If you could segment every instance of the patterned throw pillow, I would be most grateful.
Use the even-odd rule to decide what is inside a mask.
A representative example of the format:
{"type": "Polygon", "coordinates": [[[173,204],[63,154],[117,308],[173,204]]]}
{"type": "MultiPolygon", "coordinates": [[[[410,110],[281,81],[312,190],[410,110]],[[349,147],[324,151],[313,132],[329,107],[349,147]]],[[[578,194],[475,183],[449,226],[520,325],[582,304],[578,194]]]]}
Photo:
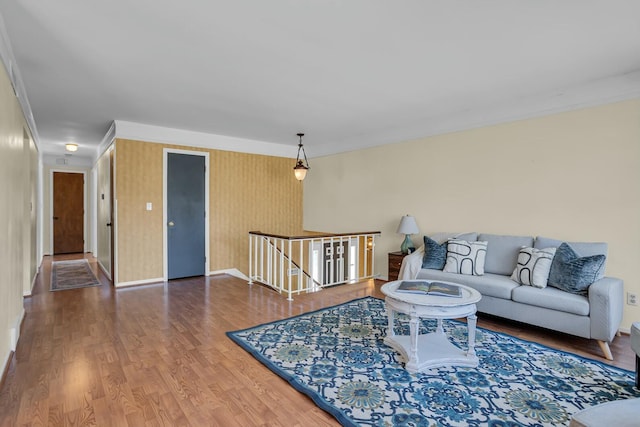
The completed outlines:
{"type": "Polygon", "coordinates": [[[447,242],[440,244],[434,240],[427,236],[424,236],[424,240],[425,250],[422,264],[422,268],[431,269],[442,270],[445,264],[447,253],[447,242]]]}
{"type": "Polygon", "coordinates": [[[524,247],[520,249],[516,266],[511,277],[515,281],[523,285],[529,285],[538,288],[545,288],[547,285],[551,265],[557,248],[536,249],[531,247],[524,247]]]}
{"type": "Polygon", "coordinates": [[[447,256],[445,265],[443,271],[461,274],[480,276],[484,274],[484,267],[487,248],[487,241],[475,241],[471,242],[463,240],[452,239],[447,242],[447,256]]]}
{"type": "Polygon", "coordinates": [[[549,285],[571,293],[586,295],[588,287],[594,282],[602,277],[602,272],[606,257],[605,255],[596,255],[585,257],[580,257],[568,244],[563,242],[557,249],[551,266],[548,283],[549,285]]]}

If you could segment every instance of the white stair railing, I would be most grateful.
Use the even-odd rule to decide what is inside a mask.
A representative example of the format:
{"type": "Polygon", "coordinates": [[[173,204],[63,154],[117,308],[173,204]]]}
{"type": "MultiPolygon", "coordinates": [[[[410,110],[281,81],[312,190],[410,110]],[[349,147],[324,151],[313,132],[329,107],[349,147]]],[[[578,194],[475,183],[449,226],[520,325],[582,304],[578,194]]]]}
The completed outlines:
{"type": "Polygon", "coordinates": [[[286,296],[291,301],[294,294],[318,291],[325,287],[340,284],[356,282],[378,276],[374,272],[375,238],[380,236],[380,232],[367,232],[336,234],[332,233],[311,233],[301,236],[286,236],[253,231],[249,235],[249,284],[256,282],[269,286],[286,296]]]}

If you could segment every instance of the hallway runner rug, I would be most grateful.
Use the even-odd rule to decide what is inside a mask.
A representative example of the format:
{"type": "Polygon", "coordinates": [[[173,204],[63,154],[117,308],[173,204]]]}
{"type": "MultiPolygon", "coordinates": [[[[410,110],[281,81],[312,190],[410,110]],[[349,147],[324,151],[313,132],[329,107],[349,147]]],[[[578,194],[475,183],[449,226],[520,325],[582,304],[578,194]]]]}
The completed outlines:
{"type": "Polygon", "coordinates": [[[82,258],[81,260],[59,261],[52,262],[51,279],[50,291],[56,291],[82,288],[87,287],[98,286],[101,284],[93,273],[87,260],[82,258]]]}
{"type": "MultiPolygon", "coordinates": [[[[227,332],[229,337],[274,372],[286,380],[297,390],[307,395],[321,408],[331,414],[344,426],[548,426],[569,425],[572,414],[601,402],[640,397],[640,391],[634,388],[633,372],[493,331],[477,327],[476,352],[480,360],[478,368],[450,367],[437,368],[416,374],[407,373],[397,353],[382,342],[386,334],[387,319],[384,301],[373,297],[366,297],[332,307],[239,331],[227,332]]],[[[444,320],[445,332],[458,347],[466,349],[467,341],[466,323],[444,320]]],[[[399,315],[395,325],[396,333],[408,334],[408,317],[399,315]]],[[[421,327],[421,333],[435,329],[435,321],[424,320],[421,327]]]]}

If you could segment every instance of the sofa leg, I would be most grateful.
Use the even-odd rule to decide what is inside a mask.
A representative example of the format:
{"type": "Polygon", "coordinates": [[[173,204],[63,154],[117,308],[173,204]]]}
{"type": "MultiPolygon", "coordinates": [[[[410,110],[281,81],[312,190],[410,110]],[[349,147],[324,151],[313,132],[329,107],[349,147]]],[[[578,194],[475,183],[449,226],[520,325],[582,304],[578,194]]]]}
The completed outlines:
{"type": "Polygon", "coordinates": [[[601,350],[603,353],[606,359],[611,360],[613,360],[613,357],[609,347],[609,345],[606,341],[598,340],[601,350]]]}

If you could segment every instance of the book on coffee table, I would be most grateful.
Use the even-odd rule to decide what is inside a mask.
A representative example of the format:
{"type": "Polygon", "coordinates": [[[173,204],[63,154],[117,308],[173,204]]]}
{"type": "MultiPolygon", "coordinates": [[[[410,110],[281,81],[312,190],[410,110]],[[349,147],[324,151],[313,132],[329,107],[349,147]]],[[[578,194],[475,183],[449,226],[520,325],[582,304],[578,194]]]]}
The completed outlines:
{"type": "Polygon", "coordinates": [[[409,293],[454,297],[462,297],[461,287],[455,285],[436,281],[402,281],[396,290],[396,292],[405,293],[409,293]]]}

